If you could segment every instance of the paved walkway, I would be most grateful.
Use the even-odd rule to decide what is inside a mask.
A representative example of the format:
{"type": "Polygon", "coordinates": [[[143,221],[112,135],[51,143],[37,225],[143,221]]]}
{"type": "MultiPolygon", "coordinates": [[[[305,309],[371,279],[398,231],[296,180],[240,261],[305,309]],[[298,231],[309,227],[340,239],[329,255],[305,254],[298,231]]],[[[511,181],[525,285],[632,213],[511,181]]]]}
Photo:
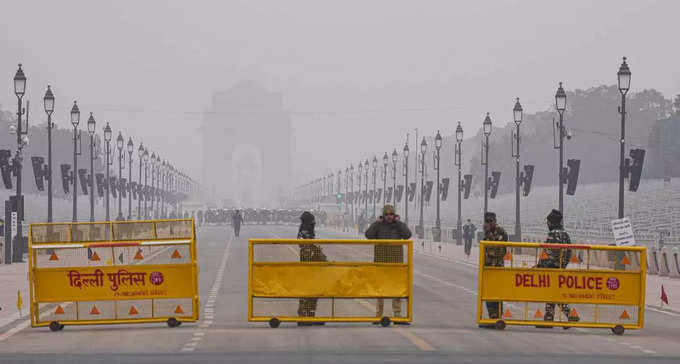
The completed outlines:
{"type": "Polygon", "coordinates": [[[8,265],[0,265],[0,332],[4,326],[20,318],[17,306],[17,292],[20,291],[23,301],[22,318],[28,318],[29,293],[28,278],[28,272],[27,263],[15,263],[8,265]]]}

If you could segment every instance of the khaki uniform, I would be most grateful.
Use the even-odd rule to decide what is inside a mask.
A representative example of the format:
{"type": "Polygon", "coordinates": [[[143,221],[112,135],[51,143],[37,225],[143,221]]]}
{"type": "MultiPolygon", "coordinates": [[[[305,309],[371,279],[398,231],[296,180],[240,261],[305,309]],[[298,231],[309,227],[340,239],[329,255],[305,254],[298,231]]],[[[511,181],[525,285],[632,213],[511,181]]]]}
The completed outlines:
{"type": "MultiPolygon", "coordinates": [[[[504,257],[507,251],[507,247],[497,247],[486,247],[485,251],[484,264],[485,266],[498,267],[504,267],[504,257]]],[[[489,230],[485,230],[484,240],[489,241],[508,241],[508,236],[504,229],[498,226],[489,230]]],[[[490,319],[499,319],[502,311],[502,302],[494,301],[487,301],[486,304],[490,319]]]]}
{"type": "MultiPolygon", "coordinates": [[[[399,221],[388,222],[386,221],[376,221],[366,230],[365,235],[367,239],[408,239],[412,236],[409,228],[403,222],[399,221]]],[[[379,263],[404,263],[404,251],[402,245],[378,245],[374,246],[374,262],[379,263]]],[[[392,306],[394,317],[401,317],[401,299],[392,299],[392,306]]],[[[377,299],[376,317],[382,317],[384,310],[384,299],[377,299]]]]}

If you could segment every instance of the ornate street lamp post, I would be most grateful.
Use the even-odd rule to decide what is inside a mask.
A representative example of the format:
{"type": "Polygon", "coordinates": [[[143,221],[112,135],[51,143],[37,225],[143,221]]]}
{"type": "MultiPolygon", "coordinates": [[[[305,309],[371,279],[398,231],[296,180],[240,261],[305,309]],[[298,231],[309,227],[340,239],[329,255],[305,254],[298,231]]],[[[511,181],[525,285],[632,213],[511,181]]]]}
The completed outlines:
{"type": "Polygon", "coordinates": [[[562,86],[562,82],[560,82],[555,96],[556,104],[556,108],[559,114],[559,123],[558,127],[559,131],[559,160],[558,173],[559,209],[564,217],[563,200],[563,188],[564,190],[563,181],[563,164],[564,152],[563,144],[565,133],[564,123],[563,118],[564,112],[566,109],[566,102],[567,96],[565,91],[562,86]]]}
{"type": "Polygon", "coordinates": [[[142,184],[142,171],[143,161],[145,149],[142,142],[140,142],[138,150],[139,164],[138,185],[137,189],[138,191],[137,196],[138,194],[138,202],[137,219],[142,221],[142,210],[141,206],[143,197],[142,184]]]}
{"type": "Polygon", "coordinates": [[[458,191],[457,231],[457,245],[462,245],[462,214],[461,191],[461,169],[462,149],[461,144],[463,140],[463,130],[460,122],[459,121],[456,130],[456,146],[454,158],[454,164],[458,170],[458,191]]]}
{"type": "Polygon", "coordinates": [[[17,117],[17,127],[16,131],[17,137],[17,151],[13,163],[14,171],[16,174],[16,195],[15,199],[17,219],[15,236],[15,240],[10,242],[6,242],[11,248],[4,251],[12,256],[5,255],[6,264],[13,262],[21,262],[23,253],[23,229],[24,211],[22,189],[22,151],[28,140],[27,136],[28,132],[28,115],[26,115],[26,123],[22,125],[22,115],[26,112],[22,106],[22,100],[26,90],[27,79],[22,69],[22,65],[20,63],[13,79],[15,93],[18,102],[17,117]]]}
{"type": "Polygon", "coordinates": [[[48,163],[47,167],[48,187],[48,201],[47,222],[50,223],[53,221],[52,206],[52,199],[53,195],[52,184],[52,144],[51,131],[54,125],[51,120],[52,115],[54,110],[55,99],[49,84],[47,90],[43,99],[45,112],[47,113],[48,118],[47,122],[48,142],[48,163]]]}
{"type": "Polygon", "coordinates": [[[403,174],[405,179],[404,188],[404,222],[408,227],[408,193],[409,189],[408,178],[408,161],[409,155],[408,138],[403,150],[404,165],[404,169],[403,174]]]}
{"type": "Polygon", "coordinates": [[[625,139],[626,99],[626,95],[630,88],[631,72],[626,61],[626,57],[623,57],[623,61],[617,73],[618,81],[618,87],[621,94],[621,106],[619,110],[621,117],[621,127],[620,150],[620,160],[619,183],[619,199],[618,218],[620,219],[624,217],[624,197],[625,161],[625,139]]]}
{"type": "Polygon", "coordinates": [[[71,111],[71,121],[73,128],[73,164],[72,179],[73,191],[72,189],[73,197],[73,202],[72,221],[77,223],[77,200],[78,190],[77,185],[78,177],[77,160],[77,156],[81,154],[78,146],[80,139],[80,132],[78,128],[80,120],[80,112],[78,107],[75,101],[71,111]]]}
{"type": "Polygon", "coordinates": [[[116,141],[117,142],[118,156],[119,165],[118,182],[118,213],[117,220],[120,221],[125,220],[122,212],[122,191],[124,187],[122,183],[122,171],[124,167],[124,150],[123,152],[124,144],[124,139],[121,132],[119,130],[119,134],[116,141]]]}
{"type": "Polygon", "coordinates": [[[388,157],[386,151],[383,157],[383,171],[382,175],[383,185],[383,207],[386,203],[387,193],[386,185],[387,173],[388,157]]]}
{"type": "Polygon", "coordinates": [[[148,210],[148,203],[147,205],[148,197],[148,166],[149,154],[147,149],[145,149],[143,154],[142,157],[144,164],[144,190],[143,188],[144,193],[143,194],[145,198],[144,199],[144,219],[147,220],[149,219],[148,210]]]}
{"type": "Polygon", "coordinates": [[[91,114],[87,123],[87,129],[90,141],[90,174],[89,178],[90,188],[90,222],[95,222],[94,213],[94,198],[95,194],[94,191],[95,185],[94,181],[95,175],[94,167],[95,153],[95,142],[96,122],[91,112],[91,114]]]}
{"type": "Polygon", "coordinates": [[[492,127],[492,123],[490,117],[488,112],[483,123],[483,130],[484,138],[482,144],[482,163],[485,167],[484,192],[484,213],[488,212],[488,192],[489,186],[488,175],[489,153],[489,138],[491,133],[492,127]]]}
{"type": "Polygon", "coordinates": [[[423,202],[424,204],[424,186],[425,164],[425,157],[427,149],[427,142],[424,136],[421,143],[421,180],[420,203],[420,208],[419,227],[418,231],[420,239],[423,239],[425,235],[424,232],[423,209],[424,207],[423,202]]]}
{"type": "Polygon", "coordinates": [[[372,173],[373,181],[373,194],[372,198],[373,206],[373,211],[372,218],[375,219],[376,217],[376,197],[377,199],[376,191],[377,169],[377,167],[378,161],[376,156],[373,157],[372,163],[373,169],[372,173]]]}
{"type": "Polygon", "coordinates": [[[114,163],[111,159],[111,147],[110,143],[112,138],[112,131],[108,122],[106,123],[104,130],[104,134],[106,154],[106,165],[105,163],[106,171],[106,221],[110,221],[110,166],[114,163]]]}
{"type": "Polygon", "coordinates": [[[516,130],[512,135],[512,140],[515,147],[512,153],[512,157],[514,157],[516,162],[516,211],[515,234],[515,241],[522,241],[521,236],[520,204],[520,187],[521,183],[520,174],[520,144],[521,140],[520,133],[520,126],[523,116],[523,110],[518,98],[517,97],[513,110],[514,121],[516,125],[516,130]]]}
{"type": "Polygon", "coordinates": [[[129,162],[129,171],[128,186],[127,184],[128,190],[128,212],[127,219],[130,220],[132,219],[131,213],[132,209],[132,168],[133,160],[132,155],[134,151],[134,145],[130,136],[127,143],[127,149],[129,162]]]}
{"type": "Polygon", "coordinates": [[[437,188],[436,211],[435,232],[433,241],[437,242],[441,241],[441,231],[440,208],[441,189],[440,182],[440,151],[442,144],[442,136],[438,130],[435,139],[435,147],[436,151],[435,156],[435,167],[437,174],[436,178],[437,188]]]}

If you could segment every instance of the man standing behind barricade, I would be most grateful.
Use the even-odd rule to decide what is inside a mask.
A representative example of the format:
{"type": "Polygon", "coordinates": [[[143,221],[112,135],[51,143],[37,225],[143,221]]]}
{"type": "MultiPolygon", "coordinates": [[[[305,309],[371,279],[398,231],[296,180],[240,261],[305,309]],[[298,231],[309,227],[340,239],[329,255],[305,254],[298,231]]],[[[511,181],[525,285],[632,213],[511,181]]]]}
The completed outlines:
{"type": "MultiPolygon", "coordinates": [[[[548,236],[544,243],[551,244],[571,244],[570,237],[563,227],[563,214],[558,210],[553,209],[547,217],[547,224],[549,231],[548,236]]],[[[547,248],[545,250],[548,259],[540,259],[537,266],[539,268],[545,268],[562,269],[566,268],[569,263],[572,254],[571,249],[547,248]]],[[[555,307],[555,303],[546,303],[544,321],[554,321],[555,307]]],[[[570,322],[580,321],[578,316],[570,317],[570,309],[568,304],[559,304],[562,311],[570,322]]],[[[544,328],[551,328],[551,326],[537,326],[544,328]]]]}
{"type": "MultiPolygon", "coordinates": [[[[327,261],[327,258],[318,245],[312,244],[299,244],[300,252],[300,262],[323,262],[327,261]]],[[[315,239],[315,218],[313,214],[305,210],[300,217],[301,222],[297,237],[299,239],[315,239]]],[[[314,317],[318,298],[301,298],[299,301],[298,316],[303,317],[314,317]]],[[[302,326],[323,325],[323,322],[298,322],[298,326],[302,326]]]]}
{"type": "MultiPolygon", "coordinates": [[[[496,214],[492,212],[486,212],[484,216],[484,236],[483,240],[488,241],[508,241],[508,236],[503,228],[497,225],[496,214]]],[[[484,265],[494,267],[504,267],[504,257],[507,251],[507,247],[499,247],[495,246],[491,247],[487,246],[484,252],[484,265]]],[[[502,310],[502,302],[494,301],[487,301],[486,305],[490,319],[498,319],[502,310]]],[[[479,328],[495,328],[495,325],[491,324],[480,324],[479,328]]]]}
{"type": "Polygon", "coordinates": [[[463,227],[464,249],[465,254],[469,258],[471,250],[472,242],[474,236],[477,229],[475,225],[471,223],[471,219],[468,219],[466,224],[463,227]]]}
{"type": "Polygon", "coordinates": [[[243,217],[238,209],[232,213],[232,224],[234,231],[234,233],[235,237],[239,237],[240,232],[240,228],[243,221],[243,217]]]}
{"type": "MultiPolygon", "coordinates": [[[[412,235],[410,230],[406,224],[400,221],[399,216],[397,215],[393,206],[388,204],[383,207],[382,215],[366,230],[365,235],[366,239],[390,239],[394,240],[409,239],[412,235]]],[[[404,259],[403,245],[395,245],[377,244],[374,248],[374,262],[381,263],[403,263],[404,259]]],[[[392,303],[394,317],[400,317],[401,313],[401,301],[393,298],[392,303]]],[[[383,317],[384,299],[378,299],[376,317],[383,317]]],[[[408,322],[395,322],[395,324],[402,325],[408,325],[408,322]]],[[[378,322],[373,323],[378,325],[378,322]]]]}

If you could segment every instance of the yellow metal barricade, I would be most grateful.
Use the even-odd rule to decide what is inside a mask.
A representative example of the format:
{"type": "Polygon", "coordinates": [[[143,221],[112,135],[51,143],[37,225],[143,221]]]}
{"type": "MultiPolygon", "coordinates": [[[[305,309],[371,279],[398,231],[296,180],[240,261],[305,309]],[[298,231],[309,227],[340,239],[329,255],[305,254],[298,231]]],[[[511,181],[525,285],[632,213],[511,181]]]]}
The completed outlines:
{"type": "Polygon", "coordinates": [[[596,245],[577,245],[498,242],[482,241],[480,245],[478,287],[477,322],[481,324],[493,324],[500,330],[507,325],[527,325],[547,327],[558,326],[565,327],[611,328],[614,333],[620,335],[627,329],[643,329],[644,318],[646,271],[646,247],[623,247],[596,245]]]}
{"type": "Polygon", "coordinates": [[[29,228],[29,269],[31,325],[35,327],[48,326],[54,331],[62,330],[65,325],[165,322],[171,327],[179,326],[181,322],[198,320],[198,282],[194,224],[192,219],[74,223],[31,224],[29,228]]]}
{"type": "Polygon", "coordinates": [[[281,322],[305,322],[309,324],[316,322],[380,322],[384,327],[393,322],[408,322],[412,321],[413,257],[412,240],[339,240],[249,239],[249,272],[248,321],[269,322],[271,327],[278,327],[281,322]]]}

